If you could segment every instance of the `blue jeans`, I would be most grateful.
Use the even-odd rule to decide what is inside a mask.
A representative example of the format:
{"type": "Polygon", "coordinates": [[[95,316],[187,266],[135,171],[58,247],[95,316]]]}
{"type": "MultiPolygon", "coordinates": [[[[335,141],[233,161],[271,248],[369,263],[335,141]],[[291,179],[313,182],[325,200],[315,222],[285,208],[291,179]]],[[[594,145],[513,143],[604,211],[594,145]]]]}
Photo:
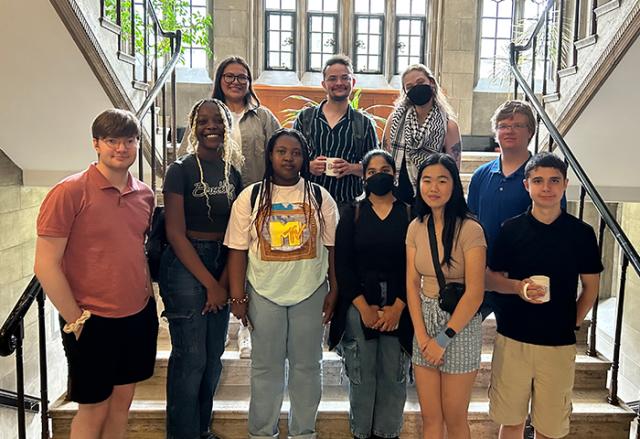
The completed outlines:
{"type": "Polygon", "coordinates": [[[382,334],[377,338],[366,340],[362,329],[360,313],[353,305],[348,310],[345,332],[339,346],[349,381],[350,415],[350,426],[352,434],[359,438],[369,438],[372,434],[384,438],[398,437],[402,428],[404,407],[406,399],[406,379],[410,358],[403,350],[397,337],[382,334]]]}
{"type": "MultiPolygon", "coordinates": [[[[227,305],[223,310],[202,315],[202,310],[206,300],[206,288],[186,269],[169,246],[162,256],[160,268],[160,293],[165,306],[163,315],[168,320],[172,346],[168,365],[166,430],[168,439],[195,439],[206,435],[210,427],[214,394],[222,372],[221,357],[224,351],[229,318],[229,310],[227,305]]],[[[206,267],[217,279],[226,264],[226,255],[221,242],[192,240],[192,244],[206,267]]]]}
{"type": "Polygon", "coordinates": [[[261,296],[248,284],[248,290],[250,297],[248,314],[254,328],[251,334],[252,342],[251,397],[248,417],[249,437],[253,439],[278,438],[278,422],[282,405],[285,385],[285,360],[289,362],[288,385],[290,408],[288,424],[289,438],[306,439],[316,438],[315,426],[317,411],[321,396],[321,372],[322,350],[322,309],[328,286],[324,282],[310,297],[299,303],[291,306],[280,306],[261,296]]]}

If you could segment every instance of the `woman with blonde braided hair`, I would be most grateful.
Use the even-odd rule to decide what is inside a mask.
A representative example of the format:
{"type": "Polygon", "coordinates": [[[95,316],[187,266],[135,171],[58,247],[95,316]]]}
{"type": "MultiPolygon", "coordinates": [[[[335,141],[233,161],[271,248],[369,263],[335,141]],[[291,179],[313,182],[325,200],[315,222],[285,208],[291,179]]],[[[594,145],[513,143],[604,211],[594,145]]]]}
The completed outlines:
{"type": "Polygon", "coordinates": [[[189,154],[180,158],[167,169],[163,188],[168,246],[161,259],[159,286],[165,309],[163,315],[168,319],[172,346],[167,375],[167,413],[166,424],[167,438],[194,439],[203,437],[216,438],[209,430],[213,398],[222,370],[221,356],[224,351],[229,315],[227,300],[228,279],[226,269],[227,250],[222,243],[233,203],[243,187],[239,173],[243,158],[239,145],[230,138],[232,119],[226,106],[217,99],[205,99],[196,103],[188,116],[191,129],[189,154]]]}

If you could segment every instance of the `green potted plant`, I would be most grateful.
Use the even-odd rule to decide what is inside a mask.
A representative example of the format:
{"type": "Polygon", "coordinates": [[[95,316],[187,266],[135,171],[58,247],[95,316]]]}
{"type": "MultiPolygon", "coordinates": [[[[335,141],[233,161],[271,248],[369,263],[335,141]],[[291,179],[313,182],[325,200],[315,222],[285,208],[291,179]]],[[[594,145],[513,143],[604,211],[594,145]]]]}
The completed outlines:
{"type": "MultiPolygon", "coordinates": [[[[387,119],[383,117],[373,114],[372,111],[377,108],[387,108],[392,109],[395,107],[388,105],[374,105],[364,108],[360,108],[360,99],[362,92],[362,88],[356,88],[350,101],[350,105],[354,110],[366,112],[374,121],[377,129],[383,130],[387,119]]],[[[284,100],[291,99],[304,102],[303,106],[297,109],[289,108],[281,111],[285,115],[285,119],[283,122],[283,126],[292,126],[299,113],[306,108],[319,105],[319,103],[311,99],[301,95],[289,95],[284,100]]]]}

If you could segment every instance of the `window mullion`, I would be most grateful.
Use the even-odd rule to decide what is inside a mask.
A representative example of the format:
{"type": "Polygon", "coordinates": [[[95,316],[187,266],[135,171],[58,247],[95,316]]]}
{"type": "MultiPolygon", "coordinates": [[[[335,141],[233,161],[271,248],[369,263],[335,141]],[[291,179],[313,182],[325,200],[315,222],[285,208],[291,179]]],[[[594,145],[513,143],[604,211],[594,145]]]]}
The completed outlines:
{"type": "Polygon", "coordinates": [[[385,15],[386,21],[383,31],[384,33],[383,58],[384,60],[382,68],[382,73],[385,77],[387,81],[390,81],[395,71],[395,58],[397,39],[395,7],[395,1],[386,1],[385,15]]]}
{"type": "Polygon", "coordinates": [[[298,0],[296,20],[298,24],[296,31],[296,39],[297,45],[296,52],[294,55],[296,63],[296,73],[299,80],[301,80],[305,71],[309,70],[308,61],[304,54],[308,54],[309,50],[307,39],[305,36],[308,32],[306,15],[307,13],[307,0],[298,0]]]}
{"type": "Polygon", "coordinates": [[[355,56],[355,52],[353,50],[353,43],[355,36],[354,4],[354,0],[342,0],[340,3],[342,7],[341,15],[338,17],[341,24],[338,34],[339,44],[337,50],[338,53],[342,53],[348,56],[353,60],[355,56]]]}

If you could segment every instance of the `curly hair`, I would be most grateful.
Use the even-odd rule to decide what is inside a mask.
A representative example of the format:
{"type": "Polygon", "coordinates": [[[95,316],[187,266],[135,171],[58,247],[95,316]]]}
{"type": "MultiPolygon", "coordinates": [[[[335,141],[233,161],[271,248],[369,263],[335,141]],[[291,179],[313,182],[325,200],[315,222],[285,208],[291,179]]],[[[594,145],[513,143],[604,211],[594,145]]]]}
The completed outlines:
{"type": "MultiPolygon", "coordinates": [[[[232,190],[232,186],[229,181],[232,166],[239,172],[244,164],[244,157],[240,146],[230,136],[232,125],[232,118],[229,110],[224,103],[216,99],[203,99],[195,103],[189,114],[188,119],[190,128],[188,152],[195,155],[200,174],[200,184],[206,188],[202,166],[197,153],[198,143],[196,131],[197,117],[199,111],[202,106],[206,104],[212,104],[216,106],[222,118],[224,125],[224,134],[222,148],[220,156],[224,164],[224,178],[227,196],[230,204],[235,196],[232,190]]],[[[208,192],[204,191],[209,217],[211,208],[208,192]]]]}

